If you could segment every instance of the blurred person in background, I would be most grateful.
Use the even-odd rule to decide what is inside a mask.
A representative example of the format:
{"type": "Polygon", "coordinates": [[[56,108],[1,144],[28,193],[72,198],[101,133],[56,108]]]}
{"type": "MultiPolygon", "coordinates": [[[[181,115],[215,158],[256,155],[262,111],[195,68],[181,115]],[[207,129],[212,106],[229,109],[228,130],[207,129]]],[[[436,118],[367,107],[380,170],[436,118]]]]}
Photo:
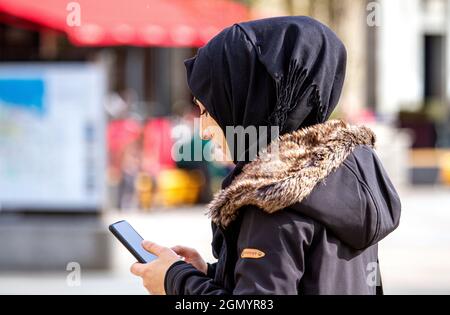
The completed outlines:
{"type": "Polygon", "coordinates": [[[107,129],[108,157],[108,174],[109,196],[109,202],[112,208],[117,209],[131,209],[137,207],[137,199],[135,191],[135,180],[139,173],[140,169],[142,149],[142,128],[141,124],[132,113],[132,103],[135,102],[135,93],[131,90],[125,90],[122,94],[114,93],[110,95],[109,100],[106,104],[106,108],[109,118],[107,129]]]}
{"type": "MultiPolygon", "coordinates": [[[[148,241],[143,241],[143,246],[159,258],[148,264],[134,264],[130,271],[141,277],[150,293],[183,295],[216,294],[382,294],[378,265],[378,242],[395,229],[399,224],[401,204],[398,195],[374,150],[375,136],[370,129],[335,120],[327,121],[338,102],[344,80],[346,61],[346,51],[342,43],[330,29],[315,20],[305,17],[278,17],[236,24],[224,30],[198,51],[195,57],[186,61],[188,83],[201,111],[201,138],[213,140],[235,164],[235,169],[223,180],[222,188],[209,205],[213,234],[212,249],[217,262],[212,264],[206,263],[195,249],[179,246],[170,249],[148,241]],[[244,152],[237,152],[235,143],[226,132],[226,126],[277,126],[282,136],[254,159],[250,155],[250,148],[256,143],[246,143],[244,152]],[[270,157],[278,145],[279,153],[277,160],[270,157]]],[[[257,141],[273,139],[270,132],[260,132],[257,141]]]]}
{"type": "Polygon", "coordinates": [[[136,183],[138,180],[141,168],[142,150],[142,142],[141,137],[127,144],[124,149],[121,161],[121,178],[119,186],[120,209],[125,210],[136,210],[139,206],[139,198],[136,189],[136,183]]]}

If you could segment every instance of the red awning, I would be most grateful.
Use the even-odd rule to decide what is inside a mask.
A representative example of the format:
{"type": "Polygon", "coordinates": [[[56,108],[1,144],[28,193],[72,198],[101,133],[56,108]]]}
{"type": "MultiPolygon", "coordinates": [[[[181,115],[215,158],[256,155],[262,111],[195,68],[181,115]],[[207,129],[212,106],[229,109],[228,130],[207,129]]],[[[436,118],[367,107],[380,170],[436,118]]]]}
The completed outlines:
{"type": "Polygon", "coordinates": [[[231,0],[73,0],[0,0],[0,13],[4,14],[66,33],[71,41],[76,45],[85,46],[102,46],[119,45],[180,47],[187,46],[202,46],[222,29],[237,22],[247,20],[249,16],[247,7],[231,0]],[[81,26],[70,26],[77,19],[72,19],[76,13],[79,8],[81,26]]]}

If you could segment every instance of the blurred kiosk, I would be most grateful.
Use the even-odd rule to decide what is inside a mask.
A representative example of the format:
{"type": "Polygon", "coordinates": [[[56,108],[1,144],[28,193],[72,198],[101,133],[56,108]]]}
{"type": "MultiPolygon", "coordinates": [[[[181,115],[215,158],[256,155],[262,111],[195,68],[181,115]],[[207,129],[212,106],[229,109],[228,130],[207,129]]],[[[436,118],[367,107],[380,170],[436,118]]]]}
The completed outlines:
{"type": "Polygon", "coordinates": [[[0,270],[66,270],[67,263],[76,262],[83,268],[106,268],[109,261],[109,236],[101,222],[101,212],[105,198],[105,185],[106,159],[104,102],[107,91],[106,71],[102,65],[85,63],[2,63],[0,69],[0,270]]]}

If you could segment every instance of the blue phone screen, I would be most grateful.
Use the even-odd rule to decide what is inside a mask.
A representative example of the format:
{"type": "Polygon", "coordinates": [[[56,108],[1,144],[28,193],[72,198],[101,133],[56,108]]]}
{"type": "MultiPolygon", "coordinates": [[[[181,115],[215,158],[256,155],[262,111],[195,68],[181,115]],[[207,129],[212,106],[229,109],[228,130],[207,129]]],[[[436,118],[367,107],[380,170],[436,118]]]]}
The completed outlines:
{"type": "Polygon", "coordinates": [[[122,221],[117,223],[113,224],[113,226],[118,234],[120,234],[123,239],[127,242],[129,246],[133,248],[136,253],[146,262],[149,262],[153,260],[157,257],[144,249],[141,244],[143,239],[134,229],[127,221],[122,221]]]}

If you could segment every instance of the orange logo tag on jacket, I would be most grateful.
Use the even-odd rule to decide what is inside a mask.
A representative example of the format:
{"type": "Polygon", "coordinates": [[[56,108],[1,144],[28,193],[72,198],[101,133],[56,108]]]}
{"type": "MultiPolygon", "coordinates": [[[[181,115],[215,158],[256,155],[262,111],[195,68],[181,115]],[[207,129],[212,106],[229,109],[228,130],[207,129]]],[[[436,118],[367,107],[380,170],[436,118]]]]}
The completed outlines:
{"type": "Polygon", "coordinates": [[[242,251],[241,256],[241,258],[255,258],[253,259],[261,258],[265,256],[265,253],[262,251],[257,249],[251,248],[246,248],[242,251]]]}

